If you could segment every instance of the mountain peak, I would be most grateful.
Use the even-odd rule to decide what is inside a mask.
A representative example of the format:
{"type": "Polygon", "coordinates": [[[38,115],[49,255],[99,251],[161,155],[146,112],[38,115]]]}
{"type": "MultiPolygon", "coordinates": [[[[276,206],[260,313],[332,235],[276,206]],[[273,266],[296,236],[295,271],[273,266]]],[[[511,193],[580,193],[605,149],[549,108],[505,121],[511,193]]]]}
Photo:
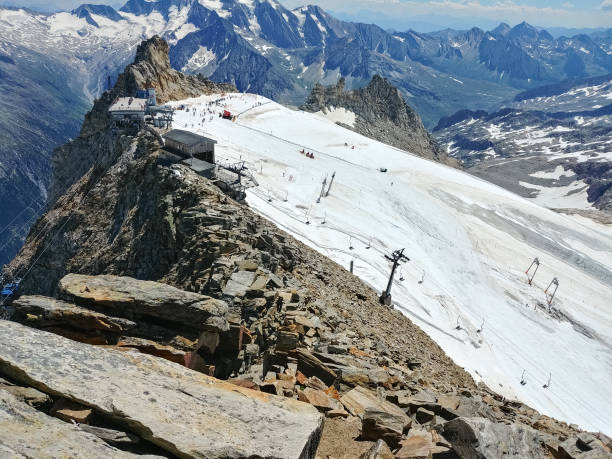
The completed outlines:
{"type": "Polygon", "coordinates": [[[494,29],[490,32],[494,35],[502,36],[506,36],[511,29],[511,27],[506,23],[502,22],[494,29]]]}
{"type": "Polygon", "coordinates": [[[94,26],[98,27],[97,22],[93,19],[91,15],[95,15],[104,17],[113,21],[120,21],[124,18],[112,7],[108,5],[90,4],[83,4],[71,11],[71,14],[75,15],[80,18],[85,18],[87,22],[94,26]]]}
{"type": "Polygon", "coordinates": [[[330,113],[342,108],[348,113],[355,116],[355,122],[351,125],[341,124],[365,136],[413,153],[417,155],[452,165],[456,164],[439,146],[433,137],[424,127],[422,121],[418,115],[405,101],[397,87],[377,73],[366,87],[352,90],[345,90],[345,81],[342,77],[336,85],[326,87],[320,84],[315,85],[305,104],[300,108],[304,111],[330,113]]]}

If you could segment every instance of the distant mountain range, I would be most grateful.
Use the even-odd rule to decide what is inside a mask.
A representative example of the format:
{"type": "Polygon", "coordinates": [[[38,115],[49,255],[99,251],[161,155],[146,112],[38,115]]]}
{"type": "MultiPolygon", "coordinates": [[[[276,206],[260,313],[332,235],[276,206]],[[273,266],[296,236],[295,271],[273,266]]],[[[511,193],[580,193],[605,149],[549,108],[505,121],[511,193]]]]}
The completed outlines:
{"type": "MultiPolygon", "coordinates": [[[[201,73],[215,81],[233,83],[242,91],[255,92],[283,103],[300,106],[317,83],[334,84],[343,76],[347,89],[365,86],[377,73],[400,89],[408,104],[418,112],[427,128],[435,126],[439,119],[464,109],[495,111],[519,92],[573,78],[594,77],[612,72],[612,30],[559,38],[526,23],[511,28],[504,23],[490,31],[474,28],[467,30],[445,30],[431,33],[389,32],[379,26],[338,20],[319,7],[307,6],[290,11],[274,0],[129,0],[119,11],[109,6],[85,4],[70,12],[44,14],[22,9],[0,9],[0,70],[2,94],[5,103],[2,127],[11,140],[0,145],[0,168],[9,179],[0,183],[0,208],[3,212],[0,228],[17,217],[30,200],[43,202],[50,172],[50,153],[53,147],[78,133],[78,119],[97,96],[115,80],[120,69],[133,59],[137,43],[157,33],[169,42],[171,62],[174,68],[187,73],[201,73]],[[19,173],[6,173],[16,167],[19,173]],[[70,106],[68,114],[61,109],[70,106]]],[[[0,264],[10,258],[29,224],[27,219],[22,226],[9,229],[16,239],[6,245],[12,248],[7,252],[0,248],[0,264]]]]}
{"type": "Polygon", "coordinates": [[[85,4],[68,13],[45,15],[24,11],[4,11],[0,14],[3,30],[0,34],[4,40],[27,47],[39,42],[50,55],[71,54],[77,66],[85,66],[89,74],[88,90],[95,96],[111,77],[133,57],[134,46],[141,39],[156,33],[171,43],[171,63],[175,68],[190,73],[203,73],[214,81],[234,82],[240,90],[256,92],[283,102],[298,105],[302,104],[315,83],[335,84],[340,77],[345,77],[348,88],[365,86],[375,74],[379,74],[401,89],[409,102],[422,116],[426,126],[433,127],[440,118],[466,108],[492,109],[521,90],[573,78],[595,76],[612,72],[612,30],[556,38],[549,33],[525,23],[512,27],[502,24],[490,31],[474,28],[467,30],[445,30],[431,33],[389,32],[375,25],[340,21],[316,6],[306,6],[290,11],[274,0],[130,0],[118,11],[109,6],[85,4]],[[60,35],[63,40],[62,50],[56,49],[60,35]]]}
{"type": "Polygon", "coordinates": [[[447,149],[449,155],[459,160],[474,174],[512,190],[545,206],[558,209],[585,210],[596,208],[612,214],[612,73],[604,76],[585,79],[571,80],[519,93],[506,108],[493,112],[464,110],[441,120],[434,131],[435,136],[447,149]]]}

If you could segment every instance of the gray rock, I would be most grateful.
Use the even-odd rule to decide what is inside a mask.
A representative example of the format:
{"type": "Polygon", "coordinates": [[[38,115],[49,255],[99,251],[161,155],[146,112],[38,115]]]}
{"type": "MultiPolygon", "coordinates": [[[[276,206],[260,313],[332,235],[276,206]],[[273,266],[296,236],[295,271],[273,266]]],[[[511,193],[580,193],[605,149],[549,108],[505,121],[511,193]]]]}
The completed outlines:
{"type": "MultiPolygon", "coordinates": [[[[184,291],[165,284],[149,281],[138,280],[133,278],[108,275],[92,276],[69,274],[60,280],[59,289],[61,296],[69,300],[73,300],[78,304],[86,306],[93,306],[114,311],[121,315],[136,318],[144,316],[153,317],[199,329],[210,327],[215,329],[219,328],[219,323],[214,321],[215,317],[224,316],[228,311],[228,307],[225,302],[195,293],[184,291]]],[[[227,322],[223,321],[223,331],[227,331],[227,322]]]]}
{"type": "Polygon", "coordinates": [[[42,296],[23,296],[13,302],[16,320],[27,321],[28,325],[45,326],[50,326],[54,325],[67,326],[82,330],[97,330],[116,333],[121,333],[136,327],[136,323],[126,319],[112,317],[56,299],[42,296]]]}
{"type": "Polygon", "coordinates": [[[0,456],[8,458],[32,458],[37,457],[44,458],[98,458],[102,459],[113,458],[133,458],[142,457],[115,449],[95,436],[78,430],[71,425],[46,415],[27,405],[14,396],[5,391],[0,389],[0,456]]]}
{"type": "Polygon", "coordinates": [[[593,435],[586,433],[581,433],[577,437],[568,439],[559,445],[557,453],[560,459],[612,459],[612,454],[606,450],[603,443],[593,435]]]}
{"type": "Polygon", "coordinates": [[[0,390],[3,390],[9,393],[21,401],[35,408],[43,407],[50,404],[51,398],[46,394],[31,387],[25,387],[14,385],[7,385],[0,383],[0,390]]]}
{"type": "Polygon", "coordinates": [[[214,379],[168,361],[147,355],[111,350],[71,341],[60,336],[25,327],[17,323],[0,321],[0,371],[15,380],[24,381],[36,387],[90,407],[143,438],[172,454],[183,457],[238,457],[249,456],[278,457],[313,457],[319,440],[323,418],[314,407],[291,399],[267,395],[214,379]]]}
{"type": "Polygon", "coordinates": [[[238,271],[233,273],[230,279],[227,283],[223,290],[224,295],[232,296],[243,297],[250,288],[253,283],[255,279],[256,273],[249,271],[238,271]]]}
{"type": "Polygon", "coordinates": [[[524,459],[534,459],[544,457],[544,453],[541,449],[538,432],[524,425],[514,424],[509,425],[496,423],[484,418],[466,418],[460,417],[435,427],[441,434],[446,439],[461,458],[491,458],[512,457],[524,459]]]}
{"type": "Polygon", "coordinates": [[[135,445],[140,443],[140,439],[135,435],[128,433],[111,429],[92,426],[84,424],[79,424],[79,430],[92,434],[109,444],[119,447],[129,445],[135,445]]]}

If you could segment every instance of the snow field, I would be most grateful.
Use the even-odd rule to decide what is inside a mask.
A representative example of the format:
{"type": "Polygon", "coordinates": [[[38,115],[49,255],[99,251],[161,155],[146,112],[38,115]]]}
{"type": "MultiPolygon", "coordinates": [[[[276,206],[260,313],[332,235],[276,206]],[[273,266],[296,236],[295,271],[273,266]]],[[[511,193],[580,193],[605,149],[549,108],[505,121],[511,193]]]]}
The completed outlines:
{"type": "Polygon", "coordinates": [[[247,94],[231,94],[201,122],[208,103],[220,97],[211,95],[175,103],[194,106],[197,112],[176,111],[175,126],[217,139],[217,160],[245,160],[260,184],[248,191],[248,205],[292,235],[347,268],[354,259],[355,273],[379,292],[385,287],[390,267],[384,255],[404,247],[410,260],[396,276],[392,292],[394,305],[424,330],[461,366],[500,394],[518,399],[546,414],[588,429],[612,433],[612,393],[608,385],[612,375],[612,230],[608,227],[557,214],[501,188],[457,170],[415,156],[356,134],[316,115],[290,110],[261,97],[247,94]],[[543,292],[554,276],[561,282],[550,313],[543,292]],[[536,255],[542,263],[533,286],[527,285],[525,271],[536,255]],[[329,196],[316,203],[325,176],[328,185],[334,170],[336,174],[329,196]],[[226,108],[239,116],[236,123],[218,118],[218,112],[226,108]],[[303,149],[314,154],[313,160],[299,153],[303,149]],[[542,388],[551,373],[551,387],[542,388]],[[524,369],[526,385],[519,384],[524,369]]]}

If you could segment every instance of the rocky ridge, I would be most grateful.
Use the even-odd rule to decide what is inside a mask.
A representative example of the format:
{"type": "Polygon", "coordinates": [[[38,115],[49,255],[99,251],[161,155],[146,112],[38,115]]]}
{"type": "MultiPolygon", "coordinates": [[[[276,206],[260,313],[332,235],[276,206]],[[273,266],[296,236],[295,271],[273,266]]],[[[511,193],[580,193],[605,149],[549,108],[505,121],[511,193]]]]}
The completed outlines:
{"type": "Polygon", "coordinates": [[[408,106],[399,90],[379,75],[375,75],[367,86],[349,91],[345,90],[345,79],[341,78],[336,85],[325,87],[319,83],[315,85],[310,95],[301,109],[310,112],[326,112],[342,108],[356,115],[355,122],[352,126],[344,122],[336,123],[371,138],[407,151],[412,152],[422,157],[438,161],[450,165],[457,166],[458,162],[447,155],[434,138],[425,128],[419,116],[412,108],[408,106]]]}
{"type": "Polygon", "coordinates": [[[92,168],[91,172],[96,173],[114,161],[118,150],[127,148],[110,128],[107,109],[116,97],[132,96],[138,88],[155,88],[158,103],[162,104],[170,100],[177,100],[206,94],[237,91],[235,87],[229,84],[216,84],[201,76],[187,76],[171,68],[168,55],[169,49],[167,42],[158,36],[154,36],[140,45],[137,49],[134,62],[119,75],[116,83],[112,90],[104,92],[100,98],[96,100],[91,111],[86,114],[79,136],[74,140],[55,150],[53,154],[52,181],[50,186],[47,204],[53,204],[73,183],[85,175],[92,168]],[[74,161],[74,157],[79,157],[80,161],[74,161]]]}
{"type": "MultiPolygon", "coordinates": [[[[24,276],[22,297],[11,305],[14,322],[0,321],[3,342],[0,351],[0,393],[9,392],[20,400],[19,409],[27,412],[29,403],[51,423],[58,425],[50,416],[73,422],[122,451],[181,457],[244,455],[258,447],[269,457],[315,456],[341,457],[497,457],[500,453],[520,457],[610,457],[610,439],[588,433],[541,415],[524,404],[502,398],[457,367],[432,340],[401,313],[380,305],[375,292],[346,270],[291,237],[221,192],[213,183],[181,165],[168,165],[160,159],[160,143],[150,132],[117,132],[117,150],[108,165],[77,180],[35,225],[24,248],[5,272],[10,277],[24,276]],[[239,419],[250,438],[230,450],[221,442],[215,450],[202,450],[201,438],[220,438],[202,421],[211,409],[223,419],[239,419]],[[256,416],[250,406],[268,407],[284,419],[293,419],[294,410],[305,413],[282,445],[274,437],[281,434],[277,425],[264,415],[256,416]],[[153,415],[193,407],[188,418],[176,412],[177,427],[153,415]],[[113,361],[130,376],[131,386],[110,370],[113,361]],[[153,383],[155,394],[142,386],[143,371],[153,383]],[[320,419],[310,404],[326,417],[319,442],[320,419]],[[187,440],[179,425],[198,433],[187,440]],[[203,391],[214,391],[216,403],[202,396],[203,391]],[[96,383],[78,384],[79,376],[93,378],[96,383]],[[234,402],[238,392],[243,403],[234,402]]],[[[0,440],[0,447],[23,451],[17,434],[11,442],[0,440]]],[[[34,445],[30,456],[52,456],[44,445],[34,445]]],[[[9,396],[0,399],[0,413],[10,412],[9,396]]],[[[91,113],[91,122],[103,129],[104,120],[91,113]]]]}

